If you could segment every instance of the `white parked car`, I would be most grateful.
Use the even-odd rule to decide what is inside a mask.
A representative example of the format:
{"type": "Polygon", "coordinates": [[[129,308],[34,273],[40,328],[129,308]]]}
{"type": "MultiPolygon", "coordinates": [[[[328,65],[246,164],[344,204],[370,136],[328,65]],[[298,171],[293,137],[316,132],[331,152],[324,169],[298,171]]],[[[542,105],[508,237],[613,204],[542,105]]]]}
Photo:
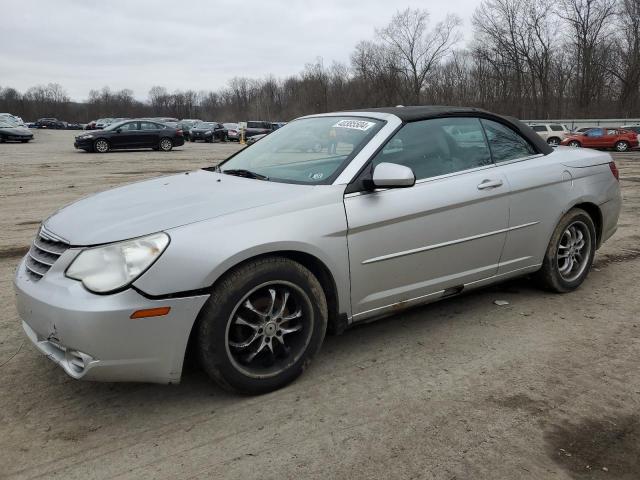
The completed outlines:
{"type": "Polygon", "coordinates": [[[551,124],[532,124],[530,125],[532,129],[550,145],[554,147],[560,145],[560,144],[570,132],[568,128],[564,125],[555,123],[557,124],[549,123],[551,124]]]}

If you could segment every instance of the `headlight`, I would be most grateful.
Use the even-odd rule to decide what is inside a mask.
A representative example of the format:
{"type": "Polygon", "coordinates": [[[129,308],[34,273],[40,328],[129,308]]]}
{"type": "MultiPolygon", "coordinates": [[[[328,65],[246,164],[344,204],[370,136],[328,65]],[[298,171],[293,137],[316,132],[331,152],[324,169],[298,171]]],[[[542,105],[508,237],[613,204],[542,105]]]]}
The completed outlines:
{"type": "Polygon", "coordinates": [[[85,134],[80,136],[79,137],[79,138],[84,139],[94,138],[92,134],[85,134]]]}
{"type": "Polygon", "coordinates": [[[134,281],[151,266],[154,262],[163,252],[169,243],[169,236],[162,232],[147,236],[99,247],[89,248],[83,251],[78,255],[67,269],[66,276],[73,279],[80,280],[87,289],[96,293],[108,293],[125,287],[134,281]]]}
{"type": "Polygon", "coordinates": [[[204,133],[206,134],[211,134],[212,132],[213,131],[209,130],[204,133]]]}

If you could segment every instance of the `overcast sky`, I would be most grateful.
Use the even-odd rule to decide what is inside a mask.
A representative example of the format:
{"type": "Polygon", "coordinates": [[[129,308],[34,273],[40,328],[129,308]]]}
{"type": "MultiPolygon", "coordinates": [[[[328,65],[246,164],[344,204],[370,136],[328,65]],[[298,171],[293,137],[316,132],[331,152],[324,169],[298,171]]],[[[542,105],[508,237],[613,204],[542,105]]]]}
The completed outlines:
{"type": "Polygon", "coordinates": [[[74,100],[86,100],[89,89],[107,86],[113,89],[131,88],[138,99],[145,99],[150,86],[163,85],[170,91],[177,89],[214,90],[224,86],[234,75],[261,78],[269,74],[282,77],[300,72],[306,64],[321,56],[327,66],[336,61],[347,62],[358,40],[372,39],[375,27],[384,26],[396,10],[410,6],[428,9],[432,23],[442,19],[448,13],[456,13],[464,20],[464,35],[469,39],[470,17],[480,0],[457,0],[446,2],[439,0],[397,2],[392,0],[320,0],[312,2],[303,0],[238,0],[232,1],[126,0],[89,1],[85,0],[22,0],[2,9],[0,23],[0,87],[11,86],[21,91],[37,84],[60,83],[74,100]]]}

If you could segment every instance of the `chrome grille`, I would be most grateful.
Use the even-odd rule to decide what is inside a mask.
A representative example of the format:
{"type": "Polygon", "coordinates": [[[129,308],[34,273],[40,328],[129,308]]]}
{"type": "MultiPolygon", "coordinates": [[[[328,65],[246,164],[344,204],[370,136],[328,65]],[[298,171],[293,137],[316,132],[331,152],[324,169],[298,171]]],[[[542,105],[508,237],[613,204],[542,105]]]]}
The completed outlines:
{"type": "Polygon", "coordinates": [[[49,270],[61,255],[69,248],[69,244],[45,229],[42,225],[29,251],[25,265],[30,276],[36,281],[43,277],[49,270]]]}

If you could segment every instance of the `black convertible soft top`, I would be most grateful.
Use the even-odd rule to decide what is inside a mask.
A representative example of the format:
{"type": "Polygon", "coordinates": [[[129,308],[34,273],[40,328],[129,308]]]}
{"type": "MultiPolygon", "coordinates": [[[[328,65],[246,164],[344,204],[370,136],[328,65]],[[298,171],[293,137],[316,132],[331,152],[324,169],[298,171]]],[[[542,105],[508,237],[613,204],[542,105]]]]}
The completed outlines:
{"type": "Polygon", "coordinates": [[[519,133],[524,137],[535,147],[537,151],[546,155],[555,151],[535,132],[531,128],[515,118],[498,115],[479,108],[446,106],[435,106],[407,106],[387,107],[355,110],[361,112],[373,112],[393,114],[398,117],[405,123],[435,118],[462,116],[469,116],[489,119],[504,124],[519,133]]]}

